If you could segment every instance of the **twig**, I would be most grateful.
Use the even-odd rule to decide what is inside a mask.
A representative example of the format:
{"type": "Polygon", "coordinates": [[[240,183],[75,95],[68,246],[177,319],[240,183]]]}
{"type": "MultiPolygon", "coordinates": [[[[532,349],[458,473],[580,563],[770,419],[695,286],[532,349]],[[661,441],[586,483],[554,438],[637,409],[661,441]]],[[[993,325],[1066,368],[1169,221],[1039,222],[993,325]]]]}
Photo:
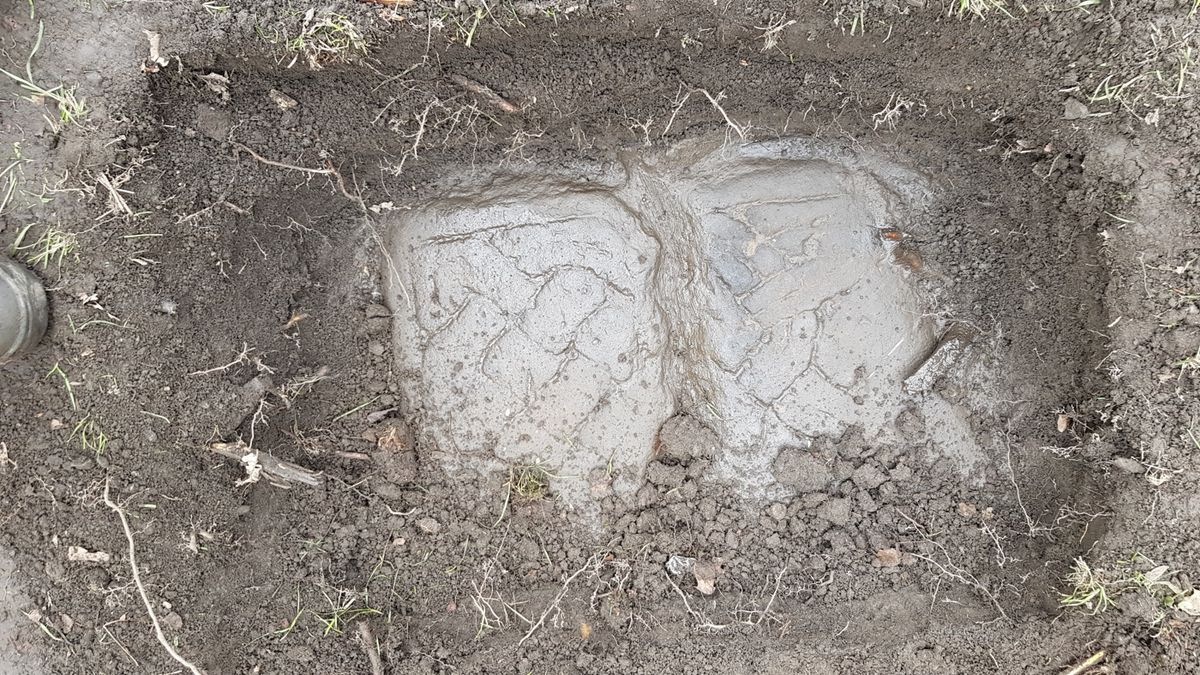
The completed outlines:
{"type": "Polygon", "coordinates": [[[587,563],[568,577],[564,582],[560,590],[553,600],[546,608],[536,623],[533,624],[523,638],[518,642],[518,646],[522,645],[526,641],[533,635],[536,630],[542,626],[549,615],[559,604],[568,591],[571,584],[575,579],[592,565],[592,560],[590,557],[587,563]]]}
{"type": "Polygon", "coordinates": [[[325,475],[318,471],[313,471],[289,462],[279,460],[272,455],[255,451],[242,441],[231,443],[215,442],[210,445],[210,450],[217,454],[247,464],[247,455],[254,454],[254,461],[272,484],[285,489],[290,488],[293,483],[299,483],[313,487],[321,486],[325,475]]]}
{"type": "Polygon", "coordinates": [[[1092,655],[1080,664],[1063,673],[1063,675],[1081,675],[1094,666],[1100,663],[1105,658],[1106,654],[1105,650],[1100,650],[1092,655]]]}
{"type": "Polygon", "coordinates": [[[128,544],[129,561],[133,580],[153,626],[157,640],[174,660],[178,662],[194,675],[202,675],[202,671],[190,662],[182,657],[174,648],[164,634],[152,604],[141,580],[136,558],[135,544],[131,528],[123,508],[114,502],[110,496],[110,484],[106,478],[103,499],[105,505],[115,512],[119,519],[128,544]]]}
{"type": "Polygon", "coordinates": [[[358,632],[364,643],[364,649],[366,650],[370,663],[372,675],[384,675],[385,671],[371,630],[369,624],[365,621],[359,621],[357,627],[358,632]]]}
{"type": "Polygon", "coordinates": [[[454,84],[481,97],[484,101],[506,113],[511,114],[520,112],[521,108],[501,96],[491,88],[486,85],[460,75],[452,75],[448,78],[454,84]]]}

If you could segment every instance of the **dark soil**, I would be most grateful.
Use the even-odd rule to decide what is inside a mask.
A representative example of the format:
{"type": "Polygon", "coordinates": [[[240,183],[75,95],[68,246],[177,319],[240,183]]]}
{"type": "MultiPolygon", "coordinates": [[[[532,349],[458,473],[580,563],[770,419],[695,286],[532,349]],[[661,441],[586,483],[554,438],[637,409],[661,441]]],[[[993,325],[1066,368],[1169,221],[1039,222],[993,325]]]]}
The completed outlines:
{"type": "Polygon", "coordinates": [[[104,490],[129,512],[143,581],[168,638],[182,656],[207,673],[368,673],[376,649],[384,672],[929,672],[1061,672],[1104,650],[1092,673],[1194,672],[1199,632],[1181,603],[1200,562],[1196,375],[1200,374],[1200,115],[1196,114],[1200,18],[1182,1],[1019,8],[961,20],[937,4],[507,4],[332,5],[366,34],[367,53],[311,64],[276,38],[299,31],[308,4],[97,3],[44,6],[0,0],[4,69],[20,74],[42,22],[45,34],[32,66],[40,84],[75,85],[91,111],[76,124],[59,124],[50,101],[32,102],[6,78],[0,84],[0,153],[14,149],[13,197],[0,214],[0,245],[28,244],[49,231],[73,232],[76,246],[60,263],[33,264],[51,291],[52,328],[38,349],[0,367],[0,579],[4,579],[0,673],[176,672],[133,586],[125,537],[104,490]],[[870,148],[923,173],[936,188],[934,204],[904,228],[918,250],[922,277],[954,319],[975,331],[961,362],[930,391],[967,416],[979,454],[968,470],[917,413],[898,410],[893,443],[868,443],[856,432],[817,440],[787,499],[767,501],[705,477],[722,444],[690,409],[665,422],[643,487],[600,499],[598,519],[579,516],[554,497],[514,497],[506,474],[445,473],[421,431],[421,407],[400,391],[387,301],[386,212],[416,207],[455,177],[509,166],[559,172],[610,161],[623,149],[735,134],[705,97],[679,98],[694,88],[710,91],[733,120],[754,125],[747,140],[809,135],[850,148],[870,148]],[[239,441],[324,475],[321,487],[239,484],[244,469],[209,448],[239,441]],[[1098,613],[1059,605],[1077,557],[1108,576],[1116,607],[1098,613]],[[714,595],[701,594],[693,574],[666,571],[672,555],[697,559],[697,576],[716,575],[714,595]],[[1167,564],[1172,596],[1122,580],[1167,564]],[[160,34],[167,65],[147,68],[146,29],[160,34]],[[456,83],[458,76],[489,86],[518,113],[456,83]],[[68,547],[110,554],[105,562],[69,561],[68,547]],[[964,373],[989,373],[986,406],[964,373]],[[765,50],[763,31],[792,19],[765,50]],[[102,177],[119,189],[128,212],[112,199],[102,177]]]}

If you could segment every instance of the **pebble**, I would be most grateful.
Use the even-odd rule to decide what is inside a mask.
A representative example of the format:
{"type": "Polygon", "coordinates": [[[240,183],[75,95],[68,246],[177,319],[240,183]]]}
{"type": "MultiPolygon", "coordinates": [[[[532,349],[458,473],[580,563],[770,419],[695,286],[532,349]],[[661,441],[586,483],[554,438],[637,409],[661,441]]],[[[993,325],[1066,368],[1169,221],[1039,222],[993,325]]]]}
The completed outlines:
{"type": "Polygon", "coordinates": [[[1068,98],[1064,104],[1064,113],[1063,118],[1067,120],[1078,120],[1088,117],[1090,111],[1086,105],[1079,101],[1073,98],[1068,98]]]}
{"type": "Polygon", "coordinates": [[[1145,467],[1141,462],[1129,457],[1117,457],[1112,461],[1112,465],[1118,470],[1128,474],[1141,474],[1145,472],[1145,467]]]}
{"type": "Polygon", "coordinates": [[[778,521],[782,521],[787,515],[787,510],[785,505],[781,503],[773,503],[768,508],[768,515],[772,518],[778,521]]]}

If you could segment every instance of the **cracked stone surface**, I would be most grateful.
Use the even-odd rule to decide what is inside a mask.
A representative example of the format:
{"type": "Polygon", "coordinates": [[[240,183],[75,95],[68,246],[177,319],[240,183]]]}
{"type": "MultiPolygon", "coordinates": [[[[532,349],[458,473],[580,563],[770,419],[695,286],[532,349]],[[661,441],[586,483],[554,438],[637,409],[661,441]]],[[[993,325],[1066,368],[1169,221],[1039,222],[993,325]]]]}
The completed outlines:
{"type": "Polygon", "coordinates": [[[548,175],[502,173],[446,191],[440,199],[397,216],[391,227],[396,348],[408,399],[418,412],[423,432],[449,470],[491,470],[509,462],[543,461],[557,477],[555,488],[570,504],[586,503],[590,476],[616,469],[616,490],[635,490],[661,424],[679,409],[699,416],[719,431],[724,449],[715,466],[720,477],[752,487],[772,485],[771,464],[782,445],[803,445],[816,436],[838,435],[856,423],[870,438],[892,420],[903,397],[903,379],[935,344],[930,311],[879,232],[928,196],[918,176],[882,159],[800,139],[728,150],[691,144],[653,155],[630,154],[614,165],[548,175]]]}

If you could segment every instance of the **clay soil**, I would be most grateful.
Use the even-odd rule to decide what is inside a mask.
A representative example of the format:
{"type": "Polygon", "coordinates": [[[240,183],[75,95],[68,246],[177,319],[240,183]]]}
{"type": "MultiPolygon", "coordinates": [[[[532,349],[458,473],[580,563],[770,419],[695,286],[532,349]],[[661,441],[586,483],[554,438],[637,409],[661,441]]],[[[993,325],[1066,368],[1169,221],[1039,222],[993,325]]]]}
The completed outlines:
{"type": "Polygon", "coordinates": [[[129,519],[141,585],[167,643],[199,673],[980,673],[1196,673],[1200,439],[1200,241],[1200,18],[1191,0],[1016,4],[988,0],[837,3],[501,3],[117,2],[0,0],[0,54],[6,71],[36,80],[40,95],[0,76],[0,246],[43,278],[52,304],[51,328],[39,348],[0,367],[0,671],[15,673],[187,673],[160,642],[132,574],[130,542],[110,501],[129,519]],[[659,429],[647,466],[595,482],[590,510],[556,496],[554,469],[455,470],[421,425],[429,414],[405,387],[390,319],[396,309],[389,223],[465,177],[610,165],[623,153],[701,143],[730,146],[795,137],[885,157],[926,177],[934,196],[897,228],[913,283],[936,293],[958,355],[918,393],[957,413],[966,434],[947,434],[912,405],[893,410],[887,433],[870,437],[850,418],[841,433],[774,449],[776,489],[755,491],[715,476],[727,447],[696,401],[685,399],[659,429]],[[314,473],[316,486],[269,476],[273,458],[314,473]],[[85,105],[62,118],[56,98],[69,91],[85,105]],[[266,474],[237,459],[255,449],[266,474]],[[161,40],[155,63],[146,30],[161,40]]]}

